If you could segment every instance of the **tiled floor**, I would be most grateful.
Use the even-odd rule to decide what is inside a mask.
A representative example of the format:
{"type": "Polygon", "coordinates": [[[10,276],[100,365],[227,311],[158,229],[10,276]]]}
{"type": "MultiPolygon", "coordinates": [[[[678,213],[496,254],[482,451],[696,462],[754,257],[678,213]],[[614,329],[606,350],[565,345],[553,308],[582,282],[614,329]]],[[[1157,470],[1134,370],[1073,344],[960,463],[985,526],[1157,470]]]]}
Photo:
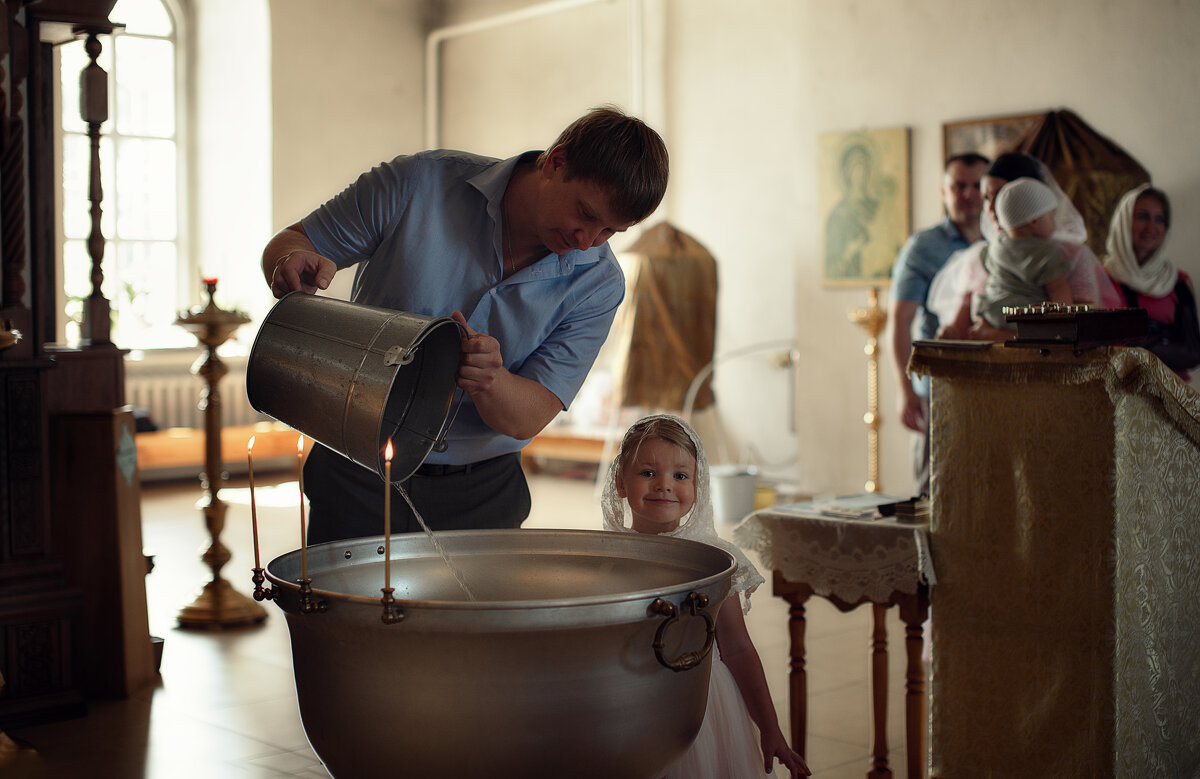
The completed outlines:
{"type": "MultiPolygon", "coordinates": [[[[151,633],[165,639],[160,684],[124,701],[93,701],[86,717],[9,732],[26,750],[0,771],[4,777],[97,777],[167,779],[246,777],[328,777],[305,739],[297,708],[286,625],[276,607],[268,603],[269,618],[258,627],[214,632],[179,629],[175,624],[175,614],[210,577],[199,556],[208,539],[197,501],[202,495],[198,483],[144,485],[142,509],[145,549],[155,555],[156,567],[146,580],[151,633]]],[[[819,779],[859,779],[869,768],[867,665],[869,609],[842,614],[822,599],[809,601],[807,633],[809,696],[808,764],[819,779]]],[[[597,528],[600,516],[592,481],[535,474],[530,478],[534,509],[526,527],[597,528]]],[[[756,594],[747,624],[761,656],[781,721],[787,732],[787,604],[771,595],[769,582],[756,594]]],[[[297,485],[284,474],[259,478],[256,497],[264,562],[298,547],[297,485]]],[[[233,482],[219,493],[229,507],[222,540],[234,555],[222,574],[238,589],[249,593],[252,560],[249,506],[244,480],[233,482]]],[[[891,640],[889,702],[890,765],[898,779],[904,778],[902,626],[893,610],[887,619],[891,640]]]]}

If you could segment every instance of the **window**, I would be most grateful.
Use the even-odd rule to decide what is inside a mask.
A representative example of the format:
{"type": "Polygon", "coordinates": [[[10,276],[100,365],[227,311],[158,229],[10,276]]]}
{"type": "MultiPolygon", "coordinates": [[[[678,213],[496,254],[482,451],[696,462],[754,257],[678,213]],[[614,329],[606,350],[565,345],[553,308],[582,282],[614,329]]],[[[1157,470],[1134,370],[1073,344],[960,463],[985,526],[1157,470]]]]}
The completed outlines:
{"type": "MultiPolygon", "coordinates": [[[[111,303],[113,315],[112,340],[126,349],[194,345],[195,338],[172,324],[194,286],[181,227],[185,209],[181,200],[184,156],[179,137],[180,116],[177,15],[161,0],[119,0],[108,17],[127,26],[116,34],[100,38],[103,48],[97,63],[109,74],[109,119],[101,125],[100,154],[103,195],[101,228],[105,238],[102,292],[111,303]]],[[[86,126],[79,114],[79,74],[89,61],[82,38],[60,47],[62,156],[63,286],[66,296],[66,342],[78,342],[83,299],[91,293],[91,260],[85,244],[92,227],[88,197],[91,149],[86,126]]]]}

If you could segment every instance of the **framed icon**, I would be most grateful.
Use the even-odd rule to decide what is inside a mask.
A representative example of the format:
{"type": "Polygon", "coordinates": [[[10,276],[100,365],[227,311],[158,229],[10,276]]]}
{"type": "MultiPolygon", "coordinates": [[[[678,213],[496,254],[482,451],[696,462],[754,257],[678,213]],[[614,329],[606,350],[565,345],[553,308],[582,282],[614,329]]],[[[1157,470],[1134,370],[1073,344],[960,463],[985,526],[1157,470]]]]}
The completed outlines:
{"type": "Polygon", "coordinates": [[[911,232],[910,189],[910,135],[908,127],[829,133],[819,135],[819,204],[822,228],[823,282],[829,285],[876,287],[887,284],[895,257],[911,232]]]}

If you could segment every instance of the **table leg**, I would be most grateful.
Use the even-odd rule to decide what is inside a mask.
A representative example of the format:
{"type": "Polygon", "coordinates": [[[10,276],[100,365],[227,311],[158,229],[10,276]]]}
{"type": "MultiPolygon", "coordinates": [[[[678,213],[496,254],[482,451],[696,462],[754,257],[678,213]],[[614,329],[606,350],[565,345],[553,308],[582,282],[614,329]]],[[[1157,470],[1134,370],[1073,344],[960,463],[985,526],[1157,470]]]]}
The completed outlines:
{"type": "Polygon", "coordinates": [[[788,582],[776,571],[774,575],[774,595],[784,599],[789,605],[788,627],[790,640],[789,679],[789,710],[791,747],[802,757],[806,757],[806,698],[805,637],[806,620],[804,604],[813,592],[807,585],[788,582]]]}
{"type": "Polygon", "coordinates": [[[871,603],[873,624],[871,647],[870,680],[872,717],[872,768],[867,774],[868,779],[889,779],[894,775],[888,766],[887,725],[887,649],[886,618],[887,606],[883,604],[871,603]]]}
{"type": "Polygon", "coordinates": [[[924,645],[923,624],[927,618],[929,609],[926,592],[920,592],[900,602],[900,615],[905,624],[907,661],[906,670],[906,757],[908,779],[920,779],[925,776],[926,753],[926,704],[923,652],[924,645]]]}
{"type": "Polygon", "coordinates": [[[802,598],[788,597],[789,607],[790,662],[789,681],[789,703],[791,726],[791,740],[793,749],[803,758],[806,753],[806,712],[807,692],[805,658],[805,636],[806,622],[804,602],[806,598],[802,598]]]}

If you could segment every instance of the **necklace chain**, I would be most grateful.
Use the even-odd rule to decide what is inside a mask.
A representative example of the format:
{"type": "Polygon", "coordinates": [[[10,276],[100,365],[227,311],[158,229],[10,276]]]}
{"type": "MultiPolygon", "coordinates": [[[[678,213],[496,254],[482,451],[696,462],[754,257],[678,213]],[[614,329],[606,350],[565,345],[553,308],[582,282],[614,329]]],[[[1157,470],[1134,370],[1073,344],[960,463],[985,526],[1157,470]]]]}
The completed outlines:
{"type": "Polygon", "coordinates": [[[504,204],[500,204],[500,220],[502,220],[503,236],[502,246],[500,246],[500,250],[504,255],[501,259],[505,269],[509,275],[515,274],[516,270],[512,266],[512,238],[509,227],[509,209],[505,208],[504,204]]]}
{"type": "Polygon", "coordinates": [[[512,256],[513,252],[510,223],[506,205],[502,203],[502,217],[503,239],[502,243],[503,261],[507,268],[509,275],[515,274],[516,270],[515,265],[515,261],[512,256]]]}

